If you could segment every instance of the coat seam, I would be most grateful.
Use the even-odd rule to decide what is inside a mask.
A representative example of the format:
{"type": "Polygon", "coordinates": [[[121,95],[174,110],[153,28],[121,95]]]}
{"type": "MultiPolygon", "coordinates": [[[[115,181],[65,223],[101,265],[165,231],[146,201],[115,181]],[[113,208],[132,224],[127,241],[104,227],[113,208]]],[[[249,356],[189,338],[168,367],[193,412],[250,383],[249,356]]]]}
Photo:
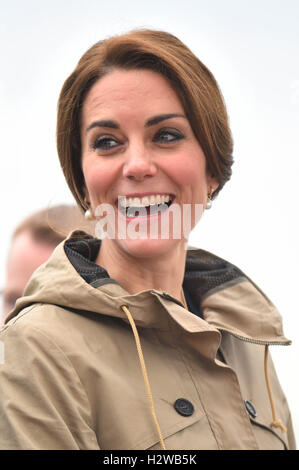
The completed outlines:
{"type": "Polygon", "coordinates": [[[213,434],[219,450],[223,450],[224,448],[221,438],[217,435],[216,434],[215,430],[211,423],[215,424],[214,423],[213,419],[207,412],[200,394],[198,385],[195,382],[191,372],[189,366],[188,366],[183,354],[179,347],[178,346],[178,350],[190,378],[194,386],[201,404],[210,427],[211,431],[213,434]]]}
{"type": "MultiPolygon", "coordinates": [[[[223,449],[223,444],[221,440],[222,439],[218,439],[218,436],[216,436],[215,432],[211,424],[211,420],[213,423],[213,421],[206,411],[206,410],[200,395],[197,384],[195,382],[188,365],[184,357],[184,355],[179,345],[178,341],[177,344],[176,348],[180,355],[181,359],[182,360],[193,385],[195,389],[201,404],[210,427],[211,431],[212,432],[218,447],[220,450],[223,449]]],[[[179,332],[178,336],[182,336],[182,332],[179,332]]],[[[172,329],[171,323],[170,326],[170,332],[172,329]]],[[[169,323],[170,323],[170,319],[169,318],[169,323]]]]}
{"type": "Polygon", "coordinates": [[[12,327],[12,325],[16,324],[18,320],[24,316],[32,310],[38,305],[41,303],[34,303],[36,304],[31,304],[31,305],[26,307],[19,312],[17,316],[15,316],[7,323],[1,326],[0,333],[5,331],[10,327],[12,327]]]}
{"type": "Polygon", "coordinates": [[[250,417],[250,422],[254,425],[266,430],[271,433],[279,440],[280,440],[284,447],[284,450],[289,450],[287,445],[285,441],[273,430],[268,426],[267,426],[260,422],[251,418],[250,417]]]}

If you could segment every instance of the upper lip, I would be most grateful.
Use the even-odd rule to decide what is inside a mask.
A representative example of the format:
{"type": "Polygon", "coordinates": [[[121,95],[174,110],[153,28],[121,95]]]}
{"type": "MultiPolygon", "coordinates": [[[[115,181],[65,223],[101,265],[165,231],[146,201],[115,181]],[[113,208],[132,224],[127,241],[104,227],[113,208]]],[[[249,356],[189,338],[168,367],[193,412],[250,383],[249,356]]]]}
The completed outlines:
{"type": "Polygon", "coordinates": [[[175,196],[170,192],[160,191],[162,192],[156,191],[149,191],[151,192],[135,193],[125,194],[121,194],[117,197],[122,197],[131,198],[136,197],[140,198],[152,195],[171,195],[169,196],[173,197],[175,196]]]}
{"type": "Polygon", "coordinates": [[[151,191],[149,192],[137,193],[123,194],[119,194],[118,197],[115,202],[116,206],[118,205],[118,199],[125,198],[126,198],[127,201],[130,198],[138,198],[142,199],[144,197],[148,196],[165,195],[169,195],[172,203],[175,198],[175,196],[173,193],[169,192],[161,191],[162,192],[156,191],[151,191]]]}

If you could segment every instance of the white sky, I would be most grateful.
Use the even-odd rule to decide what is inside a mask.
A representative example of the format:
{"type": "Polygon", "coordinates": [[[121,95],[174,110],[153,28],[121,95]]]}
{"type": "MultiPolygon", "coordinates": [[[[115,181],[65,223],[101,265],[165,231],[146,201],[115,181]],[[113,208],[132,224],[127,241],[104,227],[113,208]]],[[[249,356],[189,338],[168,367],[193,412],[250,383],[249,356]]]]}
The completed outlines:
{"type": "Polygon", "coordinates": [[[0,0],[0,122],[1,144],[0,174],[2,243],[0,249],[0,286],[3,286],[5,260],[11,233],[17,223],[34,210],[64,202],[73,202],[62,175],[55,147],[56,103],[61,86],[87,48],[100,39],[138,27],[145,27],[170,31],[184,41],[213,72],[222,90],[228,109],[235,143],[233,177],[220,194],[213,207],[204,217],[192,235],[190,243],[219,255],[236,264],[263,289],[283,314],[285,335],[294,341],[291,347],[271,347],[276,368],[291,408],[297,439],[299,443],[299,381],[297,372],[299,353],[298,263],[298,194],[299,158],[298,145],[299,131],[299,0],[194,0],[108,1],[56,0],[47,1],[35,0],[0,0]]]}

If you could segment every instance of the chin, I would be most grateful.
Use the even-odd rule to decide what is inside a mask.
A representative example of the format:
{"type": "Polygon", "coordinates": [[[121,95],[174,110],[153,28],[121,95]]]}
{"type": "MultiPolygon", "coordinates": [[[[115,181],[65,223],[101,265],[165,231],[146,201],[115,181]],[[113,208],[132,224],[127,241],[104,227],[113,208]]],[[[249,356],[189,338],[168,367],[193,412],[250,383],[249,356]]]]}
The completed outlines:
{"type": "Polygon", "coordinates": [[[145,239],[140,238],[140,239],[115,240],[120,249],[126,253],[130,256],[137,258],[151,258],[160,257],[164,255],[177,248],[180,244],[184,243],[184,240],[176,239],[145,239]]]}

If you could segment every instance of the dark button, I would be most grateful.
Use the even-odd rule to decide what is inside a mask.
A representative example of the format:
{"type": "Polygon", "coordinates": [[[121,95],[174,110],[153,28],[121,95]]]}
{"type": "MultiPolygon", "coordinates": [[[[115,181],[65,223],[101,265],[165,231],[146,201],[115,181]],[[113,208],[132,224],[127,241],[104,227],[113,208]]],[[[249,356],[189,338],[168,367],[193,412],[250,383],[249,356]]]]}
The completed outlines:
{"type": "Polygon", "coordinates": [[[257,413],[255,407],[253,405],[249,400],[245,400],[244,402],[247,410],[251,417],[255,418],[257,417],[257,413]]]}
{"type": "Polygon", "coordinates": [[[180,398],[176,400],[174,404],[174,407],[177,412],[183,416],[191,416],[194,412],[194,408],[192,403],[186,399],[182,398],[180,398]]]}

